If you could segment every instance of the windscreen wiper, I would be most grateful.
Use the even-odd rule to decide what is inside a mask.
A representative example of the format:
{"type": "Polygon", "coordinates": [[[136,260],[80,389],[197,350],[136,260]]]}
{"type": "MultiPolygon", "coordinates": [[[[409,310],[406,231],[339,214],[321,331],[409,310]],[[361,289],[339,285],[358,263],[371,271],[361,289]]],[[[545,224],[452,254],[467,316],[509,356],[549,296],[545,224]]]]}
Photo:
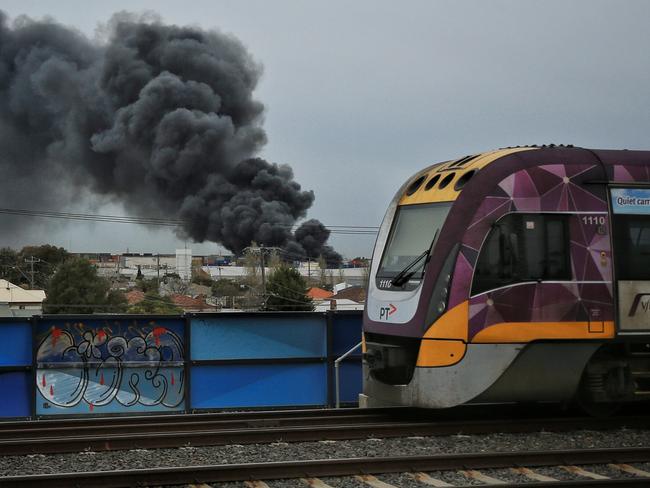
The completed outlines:
{"type": "Polygon", "coordinates": [[[391,285],[400,287],[406,283],[416,272],[417,270],[413,268],[425,258],[429,256],[429,248],[423,252],[401,271],[391,280],[391,285]]]}
{"type": "MultiPolygon", "coordinates": [[[[391,280],[391,285],[400,287],[404,285],[416,272],[416,270],[412,270],[415,266],[425,258],[425,264],[428,259],[430,255],[431,245],[417,257],[391,280]]],[[[437,229],[432,240],[432,244],[435,243],[438,234],[440,229],[437,229]]]]}

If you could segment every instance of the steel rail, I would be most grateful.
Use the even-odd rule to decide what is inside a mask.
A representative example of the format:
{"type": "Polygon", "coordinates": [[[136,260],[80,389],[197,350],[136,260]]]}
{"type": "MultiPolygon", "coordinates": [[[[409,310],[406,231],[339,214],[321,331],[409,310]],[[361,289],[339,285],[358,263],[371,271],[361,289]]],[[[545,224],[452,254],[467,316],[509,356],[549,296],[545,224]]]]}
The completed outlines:
{"type": "Polygon", "coordinates": [[[374,423],[370,422],[349,423],[349,419],[342,423],[313,422],[297,425],[272,426],[267,424],[247,426],[243,428],[218,428],[193,430],[183,427],[175,431],[168,425],[163,425],[160,431],[136,431],[132,428],[127,433],[113,433],[97,435],[79,435],[77,430],[71,429],[72,435],[46,436],[4,439],[0,440],[0,455],[12,455],[119,450],[211,446],[234,444],[268,443],[277,441],[290,442],[303,442],[325,440],[349,440],[373,437],[387,438],[396,437],[464,434],[519,433],[542,431],[563,432],[582,429],[603,430],[618,428],[650,428],[650,417],[600,419],[586,418],[501,420],[428,422],[407,421],[399,422],[386,421],[374,423]]]}
{"type": "MultiPolygon", "coordinates": [[[[597,480],[560,480],[552,482],[537,482],[533,481],[526,483],[505,483],[506,488],[566,488],[594,487],[617,488],[630,488],[634,487],[647,488],[649,481],[647,478],[621,478],[617,479],[597,480]]],[[[469,485],[465,485],[465,488],[469,488],[469,485]]],[[[470,485],[475,487],[478,485],[470,485]]],[[[463,488],[462,486],[457,488],[463,488]]]]}
{"type": "MultiPolygon", "coordinates": [[[[528,405],[524,407],[513,405],[465,405],[449,409],[435,410],[410,407],[347,408],[339,409],[327,409],[319,408],[272,410],[203,412],[191,413],[123,415],[63,417],[59,418],[52,416],[35,420],[0,420],[0,437],[4,431],[26,431],[31,429],[40,431],[45,428],[58,427],[112,426],[117,428],[149,425],[171,422],[196,422],[230,420],[253,421],[272,421],[276,419],[304,417],[346,417],[351,416],[368,417],[374,415],[401,419],[437,421],[462,420],[467,421],[489,418],[500,419],[515,419],[548,417],[561,418],[573,418],[584,417],[584,413],[577,411],[565,411],[554,407],[528,405]]],[[[645,415],[646,411],[632,410],[620,416],[610,417],[616,419],[645,415]]]]}
{"type": "Polygon", "coordinates": [[[216,419],[196,420],[189,416],[182,419],[167,419],[161,418],[156,422],[148,422],[141,424],[137,422],[125,422],[109,424],[84,423],[79,425],[54,425],[42,424],[38,429],[30,425],[26,428],[18,426],[12,429],[0,430],[0,440],[9,440],[21,438],[47,437],[72,435],[110,435],[124,433],[132,434],[136,432],[142,434],[149,432],[172,432],[201,431],[221,429],[267,428],[284,426],[319,425],[336,423],[337,425],[350,424],[360,424],[385,421],[390,421],[392,416],[377,414],[364,415],[348,415],[326,416],[319,415],[303,416],[262,417],[242,419],[224,417],[216,419]]]}
{"type": "MultiPolygon", "coordinates": [[[[529,467],[586,464],[646,462],[650,460],[650,448],[617,448],[609,449],[563,450],[464,454],[447,454],[424,456],[336,459],[259,463],[173,467],[128,470],[9,476],[0,478],[0,487],[46,487],[53,488],[73,486],[90,486],[103,488],[129,486],[172,485],[176,484],[296,478],[423,471],[433,471],[467,469],[492,469],[524,466],[529,467]]],[[[634,484],[626,480],[619,480],[620,486],[634,484]]],[[[600,484],[600,486],[612,486],[616,480],[606,480],[609,484],[600,484]]],[[[543,486],[540,482],[530,486],[543,486]]],[[[560,486],[557,481],[551,486],[560,486]]]]}
{"type": "Polygon", "coordinates": [[[143,424],[177,421],[194,421],[233,420],[269,420],[287,417],[336,417],[380,415],[413,415],[416,410],[408,407],[391,407],[389,408],[374,408],[362,409],[356,408],[328,409],[316,408],[312,409],[240,411],[204,412],[200,413],[123,415],[105,416],[84,416],[69,418],[55,418],[51,417],[35,420],[16,420],[0,421],[0,434],[5,430],[21,429],[26,430],[30,429],[39,430],[45,427],[76,427],[90,425],[104,425],[109,426],[143,424]]]}

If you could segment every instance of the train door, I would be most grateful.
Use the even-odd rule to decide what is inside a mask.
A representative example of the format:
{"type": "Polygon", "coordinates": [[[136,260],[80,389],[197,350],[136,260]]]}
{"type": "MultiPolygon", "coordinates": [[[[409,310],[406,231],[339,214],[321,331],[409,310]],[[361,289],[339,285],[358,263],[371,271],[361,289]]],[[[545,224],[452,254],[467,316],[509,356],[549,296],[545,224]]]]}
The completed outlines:
{"type": "Polygon", "coordinates": [[[620,333],[650,332],[650,189],[643,188],[611,188],[611,197],[613,240],[613,249],[615,269],[614,279],[616,280],[618,321],[618,328],[620,333]]]}

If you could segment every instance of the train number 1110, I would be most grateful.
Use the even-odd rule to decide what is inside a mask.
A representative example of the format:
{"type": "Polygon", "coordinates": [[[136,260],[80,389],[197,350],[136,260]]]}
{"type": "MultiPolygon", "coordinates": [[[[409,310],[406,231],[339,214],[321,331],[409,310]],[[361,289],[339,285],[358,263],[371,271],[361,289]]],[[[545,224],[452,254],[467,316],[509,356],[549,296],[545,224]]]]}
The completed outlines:
{"type": "Polygon", "coordinates": [[[583,216],[582,219],[584,224],[587,225],[605,225],[606,223],[606,217],[602,216],[596,216],[590,215],[592,216],[583,216]]]}

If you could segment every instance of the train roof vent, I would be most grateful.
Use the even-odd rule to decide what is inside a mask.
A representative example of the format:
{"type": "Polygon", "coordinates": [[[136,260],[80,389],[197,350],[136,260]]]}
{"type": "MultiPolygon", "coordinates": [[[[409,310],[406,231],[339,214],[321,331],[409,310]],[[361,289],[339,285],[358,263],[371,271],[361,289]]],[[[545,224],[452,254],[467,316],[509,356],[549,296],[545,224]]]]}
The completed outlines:
{"type": "Polygon", "coordinates": [[[501,150],[505,149],[528,148],[552,148],[556,147],[565,148],[572,148],[577,147],[572,144],[557,144],[552,143],[548,144],[544,144],[540,145],[536,144],[532,145],[525,145],[509,146],[500,148],[501,150]]]}
{"type": "Polygon", "coordinates": [[[464,166],[475,158],[476,158],[477,155],[468,155],[456,161],[451,165],[449,167],[451,168],[462,167],[464,166]]]}
{"type": "Polygon", "coordinates": [[[457,160],[452,162],[448,164],[444,167],[444,170],[449,170],[462,169],[470,163],[480,155],[469,155],[457,160]]]}
{"type": "Polygon", "coordinates": [[[409,196],[416,192],[425,180],[428,175],[428,173],[417,178],[408,188],[405,194],[409,196]]]}
{"type": "Polygon", "coordinates": [[[439,180],[440,178],[440,174],[435,174],[427,183],[425,186],[425,191],[427,191],[431,189],[439,180]]]}
{"type": "Polygon", "coordinates": [[[465,173],[459,178],[454,187],[455,191],[460,191],[465,185],[474,175],[476,172],[476,170],[470,170],[465,173]]]}
{"type": "Polygon", "coordinates": [[[449,185],[454,178],[456,173],[452,172],[444,177],[440,183],[438,187],[439,189],[443,189],[449,185]]]}

